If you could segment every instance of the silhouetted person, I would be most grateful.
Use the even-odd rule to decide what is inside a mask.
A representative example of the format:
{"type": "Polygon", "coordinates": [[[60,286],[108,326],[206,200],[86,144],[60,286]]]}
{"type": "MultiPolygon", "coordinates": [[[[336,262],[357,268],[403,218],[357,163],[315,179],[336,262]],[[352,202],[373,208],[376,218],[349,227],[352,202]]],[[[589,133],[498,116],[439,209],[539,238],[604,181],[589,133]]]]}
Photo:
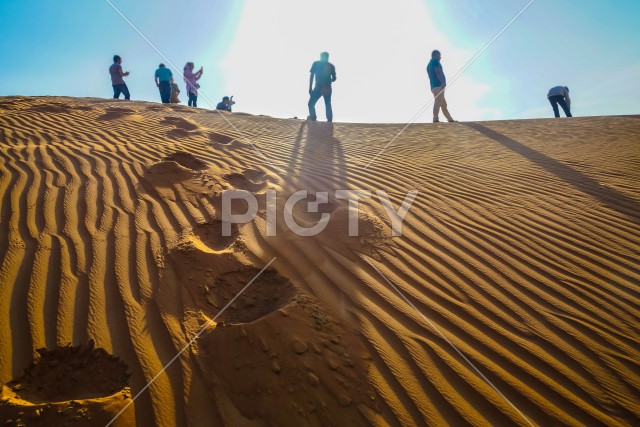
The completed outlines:
{"type": "Polygon", "coordinates": [[[320,97],[324,98],[326,110],[326,117],[328,122],[332,122],[333,117],[331,101],[332,89],[331,85],[336,79],[336,71],[334,65],[328,62],[329,56],[328,52],[322,52],[320,56],[320,60],[313,63],[310,71],[309,90],[310,98],[308,103],[309,111],[308,120],[317,121],[315,106],[320,97]],[[315,76],[315,87],[313,87],[314,78],[315,76]]]}
{"type": "Polygon", "coordinates": [[[171,83],[173,82],[173,78],[171,70],[165,67],[164,63],[160,63],[158,68],[155,72],[155,82],[159,90],[161,98],[162,103],[171,103],[171,98],[172,88],[171,83]]]}
{"type": "Polygon", "coordinates": [[[193,71],[195,67],[193,62],[188,62],[185,66],[183,74],[186,84],[186,88],[189,99],[188,100],[188,106],[197,107],[197,102],[198,90],[200,86],[197,81],[201,78],[203,71],[202,66],[198,71],[194,73],[193,71]]]}
{"type": "Polygon", "coordinates": [[[445,96],[446,79],[440,62],[441,58],[441,54],[438,50],[434,50],[431,55],[431,59],[427,66],[427,71],[430,82],[431,90],[434,96],[433,121],[435,123],[439,122],[439,115],[440,109],[449,122],[455,122],[448,110],[444,94],[445,96]]]}
{"type": "Polygon", "coordinates": [[[121,57],[115,54],[113,58],[113,64],[109,68],[109,73],[111,78],[114,94],[113,99],[119,99],[120,93],[124,94],[125,99],[128,100],[130,99],[130,94],[128,88],[123,79],[131,73],[128,71],[124,73],[121,65],[122,61],[121,57]]]}
{"type": "Polygon", "coordinates": [[[547,97],[552,106],[554,112],[554,116],[559,119],[560,115],[558,105],[562,108],[566,116],[567,117],[573,117],[570,111],[570,107],[571,101],[569,95],[569,88],[565,86],[557,86],[550,89],[547,95],[547,97]]]}
{"type": "Polygon", "coordinates": [[[218,110],[222,110],[230,112],[232,112],[232,107],[235,103],[233,100],[233,96],[229,97],[228,96],[224,96],[221,102],[217,104],[216,109],[218,110]]]}

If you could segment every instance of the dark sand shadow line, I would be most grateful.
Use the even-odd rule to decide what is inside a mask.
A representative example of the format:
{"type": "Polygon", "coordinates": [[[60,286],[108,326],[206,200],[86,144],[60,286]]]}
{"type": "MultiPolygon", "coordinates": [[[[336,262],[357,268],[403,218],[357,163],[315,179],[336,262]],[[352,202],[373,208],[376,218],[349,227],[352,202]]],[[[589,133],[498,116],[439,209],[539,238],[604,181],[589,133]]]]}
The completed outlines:
{"type": "Polygon", "coordinates": [[[633,223],[640,223],[640,201],[612,188],[603,185],[593,178],[555,159],[530,148],[522,143],[474,122],[468,122],[463,124],[492,139],[529,160],[592,197],[598,200],[607,207],[620,213],[633,223]]]}

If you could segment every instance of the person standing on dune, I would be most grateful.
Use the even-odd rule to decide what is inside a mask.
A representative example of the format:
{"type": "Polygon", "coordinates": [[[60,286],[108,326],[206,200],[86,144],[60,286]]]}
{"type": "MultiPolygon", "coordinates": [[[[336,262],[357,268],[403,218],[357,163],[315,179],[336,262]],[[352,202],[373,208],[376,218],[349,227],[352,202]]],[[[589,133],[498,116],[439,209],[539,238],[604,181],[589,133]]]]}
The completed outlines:
{"type": "Polygon", "coordinates": [[[570,110],[571,101],[569,95],[569,88],[565,86],[558,86],[551,88],[548,92],[547,97],[552,106],[553,111],[556,118],[560,117],[558,106],[562,107],[566,117],[572,117],[570,110]]]}
{"type": "Polygon", "coordinates": [[[124,73],[121,65],[122,61],[121,57],[116,54],[113,58],[113,64],[110,66],[109,71],[111,78],[114,94],[113,99],[119,99],[120,94],[123,93],[126,100],[130,100],[130,94],[128,88],[123,79],[131,73],[128,71],[124,73]]]}
{"type": "Polygon", "coordinates": [[[310,98],[308,103],[309,113],[308,120],[317,121],[315,106],[320,97],[324,98],[327,122],[332,122],[333,116],[331,101],[332,92],[332,88],[331,84],[337,80],[335,66],[328,61],[329,57],[329,52],[322,52],[319,61],[315,61],[310,69],[309,92],[310,98]],[[313,87],[314,78],[315,76],[315,87],[313,87]]]}
{"type": "Polygon", "coordinates": [[[202,66],[198,71],[194,73],[195,66],[193,62],[188,62],[184,68],[183,76],[186,83],[186,87],[188,98],[188,106],[197,107],[197,102],[198,90],[200,86],[197,81],[201,78],[203,71],[202,66]]]}
{"type": "Polygon", "coordinates": [[[434,124],[439,122],[439,113],[441,109],[442,112],[449,122],[455,122],[448,110],[445,98],[445,94],[446,80],[440,60],[441,60],[441,54],[439,50],[434,50],[431,55],[431,59],[427,67],[427,71],[430,82],[431,90],[434,96],[433,119],[434,124]]]}
{"type": "Polygon", "coordinates": [[[173,77],[172,73],[170,69],[166,68],[165,64],[161,63],[158,68],[155,72],[155,81],[156,85],[159,89],[160,94],[162,103],[170,103],[171,99],[172,88],[171,84],[173,81],[173,77]]]}

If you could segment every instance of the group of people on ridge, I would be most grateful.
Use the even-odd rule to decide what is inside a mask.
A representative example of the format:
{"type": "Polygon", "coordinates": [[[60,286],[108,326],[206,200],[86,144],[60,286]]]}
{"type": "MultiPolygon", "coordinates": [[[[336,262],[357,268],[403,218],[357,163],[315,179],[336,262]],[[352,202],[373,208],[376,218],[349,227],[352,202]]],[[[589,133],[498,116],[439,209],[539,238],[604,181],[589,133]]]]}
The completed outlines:
{"type": "MultiPolygon", "coordinates": [[[[331,99],[332,95],[332,84],[337,78],[335,66],[329,62],[329,52],[322,52],[318,61],[313,62],[310,70],[308,107],[309,113],[307,120],[317,121],[315,106],[320,98],[324,98],[327,122],[333,122],[333,115],[331,99]]],[[[433,122],[438,124],[440,110],[449,122],[456,122],[450,114],[445,97],[446,79],[441,62],[441,52],[434,49],[426,69],[430,84],[431,91],[434,97],[433,114],[433,122]]],[[[177,98],[179,90],[173,79],[172,72],[161,63],[155,74],[155,80],[160,92],[162,103],[181,102],[177,98]]],[[[549,90],[547,97],[552,107],[555,117],[560,117],[558,105],[562,108],[567,117],[572,117],[570,110],[569,88],[565,86],[556,86],[549,90]]],[[[185,66],[183,74],[189,99],[188,106],[197,107],[197,101],[199,85],[197,81],[201,78],[203,71],[202,67],[194,73],[195,65],[189,61],[185,66]]],[[[109,70],[111,76],[114,93],[114,98],[119,98],[120,94],[124,94],[126,100],[131,98],[123,77],[129,76],[129,72],[122,72],[121,59],[117,54],[114,58],[114,63],[109,70]]],[[[234,103],[233,98],[225,96],[216,109],[230,111],[234,103]]]]}
{"type": "MultiPolygon", "coordinates": [[[[154,78],[156,86],[158,87],[162,103],[180,103],[179,95],[180,90],[174,79],[172,71],[161,63],[155,73],[154,78]]],[[[202,76],[203,72],[203,66],[196,72],[194,62],[187,62],[184,68],[182,76],[186,84],[186,89],[188,97],[188,106],[197,107],[198,93],[200,86],[198,82],[202,76]]],[[[113,63],[109,68],[115,100],[118,99],[122,93],[127,101],[130,99],[130,93],[126,84],[123,78],[129,76],[130,72],[124,72],[122,66],[122,58],[116,54],[113,58],[113,63]]],[[[225,96],[217,106],[217,109],[231,112],[234,103],[233,98],[225,96]]]]}

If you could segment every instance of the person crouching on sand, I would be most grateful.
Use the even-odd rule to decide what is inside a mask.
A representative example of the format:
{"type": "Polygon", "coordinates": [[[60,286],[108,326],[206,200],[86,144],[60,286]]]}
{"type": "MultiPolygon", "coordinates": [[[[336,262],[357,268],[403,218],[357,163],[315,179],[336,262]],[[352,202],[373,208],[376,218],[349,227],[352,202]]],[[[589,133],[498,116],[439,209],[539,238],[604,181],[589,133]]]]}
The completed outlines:
{"type": "Polygon", "coordinates": [[[224,96],[221,102],[217,104],[216,110],[222,110],[230,112],[232,112],[232,107],[235,103],[235,101],[233,101],[233,96],[229,97],[228,96],[224,96]]]}
{"type": "Polygon", "coordinates": [[[171,84],[173,81],[173,76],[171,70],[165,67],[165,64],[161,63],[158,68],[155,72],[155,81],[156,85],[159,89],[160,94],[162,103],[170,103],[171,97],[171,84]]]}
{"type": "Polygon", "coordinates": [[[113,64],[109,68],[109,73],[111,78],[114,95],[113,96],[114,99],[119,99],[120,93],[124,94],[125,99],[128,100],[130,99],[130,94],[128,88],[123,79],[123,77],[129,76],[130,72],[124,72],[121,65],[122,61],[121,57],[117,55],[114,55],[113,60],[113,64]]]}
{"type": "Polygon", "coordinates": [[[572,117],[570,110],[571,101],[569,97],[569,88],[565,86],[557,86],[550,89],[547,95],[547,97],[552,106],[553,111],[556,118],[560,117],[558,106],[562,107],[566,117],[572,117]]]}
{"type": "Polygon", "coordinates": [[[186,89],[188,96],[188,106],[197,107],[197,102],[198,90],[200,86],[197,81],[201,78],[203,71],[203,66],[198,71],[194,73],[193,71],[195,67],[193,62],[189,62],[185,65],[183,74],[186,85],[186,89]]]}
{"type": "Polygon", "coordinates": [[[180,103],[179,95],[180,91],[178,84],[173,81],[171,83],[171,103],[180,103]]]}

